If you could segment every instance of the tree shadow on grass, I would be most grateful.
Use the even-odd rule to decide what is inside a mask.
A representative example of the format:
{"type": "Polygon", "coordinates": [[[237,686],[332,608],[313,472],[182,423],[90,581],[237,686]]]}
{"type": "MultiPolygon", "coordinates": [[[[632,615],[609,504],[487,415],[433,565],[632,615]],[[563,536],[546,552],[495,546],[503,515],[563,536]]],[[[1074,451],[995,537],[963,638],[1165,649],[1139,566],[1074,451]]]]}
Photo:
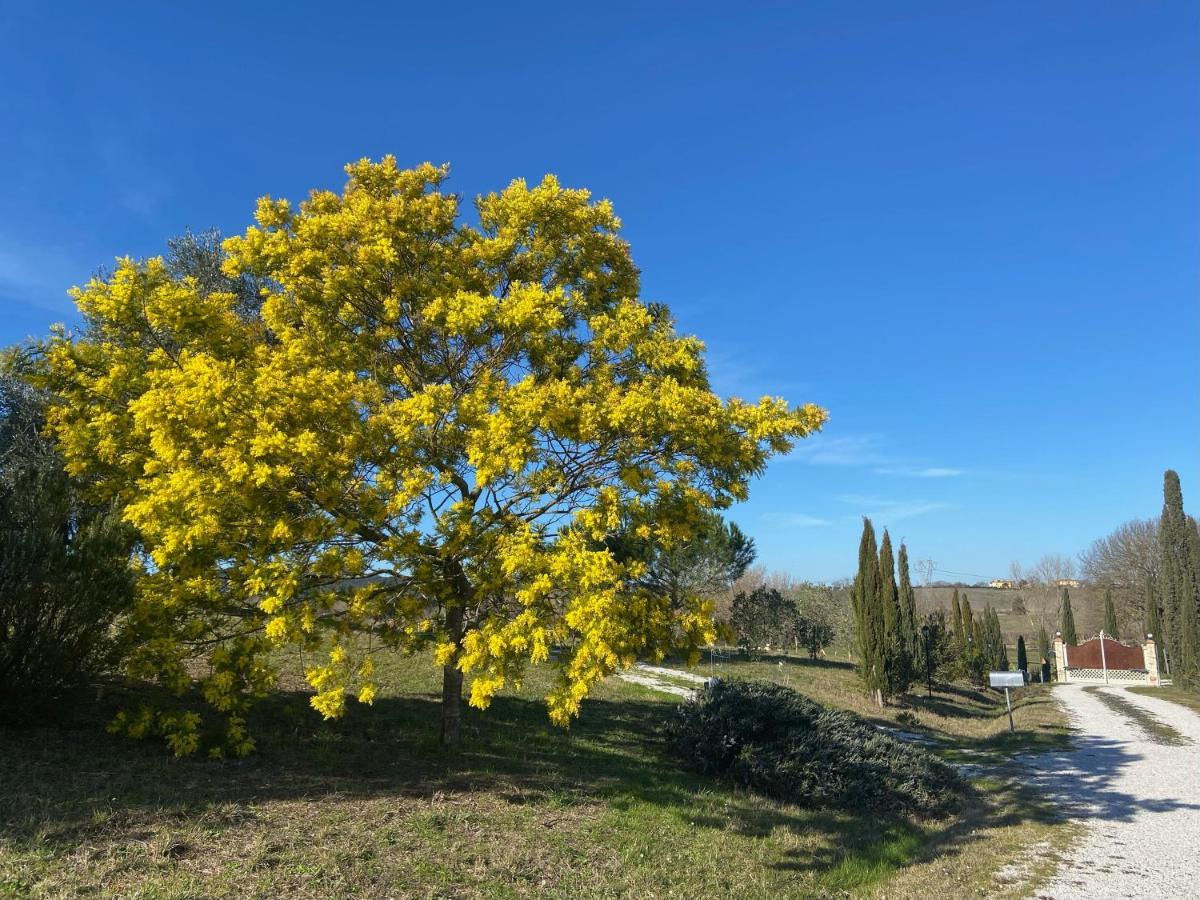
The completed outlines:
{"type": "MultiPolygon", "coordinates": [[[[496,698],[490,711],[465,713],[462,750],[450,755],[438,745],[438,703],[433,695],[380,698],[371,709],[351,704],[344,719],[325,723],[308,707],[308,693],[278,692],[256,707],[250,723],[260,749],[248,759],[222,762],[167,757],[160,743],[141,744],[105,733],[102,727],[125,697],[110,697],[104,704],[81,707],[64,723],[0,731],[0,843],[19,848],[74,847],[121,829],[144,829],[147,818],[185,821],[203,814],[208,822],[233,824],[251,816],[256,805],[276,800],[422,800],[485,791],[503,803],[540,806],[600,802],[620,812],[644,804],[668,811],[693,827],[765,839],[779,829],[801,837],[775,865],[782,869],[846,875],[847,884],[859,883],[876,870],[966,849],[992,827],[1050,820],[1056,813],[1024,796],[1019,802],[965,802],[963,815],[954,821],[917,823],[865,813],[805,809],[772,803],[677,768],[657,736],[675,704],[665,699],[588,700],[582,718],[565,731],[550,725],[542,702],[512,696],[496,698]]],[[[1122,821],[1141,811],[1182,807],[1167,801],[1144,802],[1109,787],[1115,775],[1139,757],[1125,745],[1082,737],[1074,750],[1040,755],[1041,785],[1051,791],[1074,790],[1071,815],[1122,821]]]]}
{"type": "MultiPolygon", "coordinates": [[[[273,800],[365,799],[394,798],[401,801],[484,791],[514,804],[602,801],[618,809],[641,802],[675,810],[684,818],[698,793],[714,788],[712,781],[681,771],[663,754],[659,727],[675,706],[667,700],[586,700],[583,716],[565,731],[549,723],[543,702],[511,696],[496,698],[488,711],[465,710],[462,749],[449,754],[438,743],[439,703],[432,695],[379,698],[370,709],[351,702],[343,719],[325,723],[309,706],[306,692],[276,692],[253,709],[249,722],[258,750],[245,760],[174,759],[159,742],[138,743],[103,731],[123,698],[113,697],[101,705],[80,706],[73,716],[56,724],[0,731],[0,842],[30,846],[44,842],[73,843],[119,813],[129,818],[214,816],[273,800]]],[[[744,816],[754,816],[753,804],[741,804],[744,816]]]]}

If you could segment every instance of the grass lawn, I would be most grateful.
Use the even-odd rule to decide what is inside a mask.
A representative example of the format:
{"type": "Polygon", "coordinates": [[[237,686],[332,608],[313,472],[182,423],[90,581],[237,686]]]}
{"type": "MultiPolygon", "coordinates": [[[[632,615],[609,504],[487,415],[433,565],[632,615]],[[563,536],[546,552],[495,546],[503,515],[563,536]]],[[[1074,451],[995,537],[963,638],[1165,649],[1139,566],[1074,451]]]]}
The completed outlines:
{"type": "MultiPolygon", "coordinates": [[[[547,675],[532,673],[523,690],[501,695],[487,713],[467,712],[462,751],[450,756],[437,745],[437,674],[429,662],[395,659],[381,666],[381,694],[370,709],[351,702],[346,719],[328,724],[308,708],[295,663],[251,721],[260,750],[246,761],[173,760],[162,747],[107,735],[102,728],[122,698],[112,690],[99,706],[80,706],[65,725],[0,730],[0,897],[128,896],[135,897],[707,897],[927,896],[934,890],[953,897],[1020,895],[1027,877],[1051,869],[1069,826],[1054,825],[1039,804],[998,779],[977,781],[975,801],[957,819],[920,823],[808,809],[773,802],[679,770],[662,752],[658,728],[678,700],[613,678],[599,688],[569,732],[552,727],[538,698],[547,675]]],[[[908,711],[921,729],[955,746],[1000,752],[1004,726],[992,697],[956,690],[885,712],[883,719],[908,711]]],[[[853,670],[843,665],[778,660],[744,664],[738,674],[779,678],[823,701],[878,715],[855,695],[853,670]]],[[[1018,709],[1018,726],[1053,732],[1052,706],[1031,691],[1018,709]]]]}
{"type": "Polygon", "coordinates": [[[1171,685],[1158,686],[1143,685],[1126,688],[1131,692],[1137,693],[1170,701],[1190,709],[1195,712],[1200,713],[1200,693],[1171,685]]]}

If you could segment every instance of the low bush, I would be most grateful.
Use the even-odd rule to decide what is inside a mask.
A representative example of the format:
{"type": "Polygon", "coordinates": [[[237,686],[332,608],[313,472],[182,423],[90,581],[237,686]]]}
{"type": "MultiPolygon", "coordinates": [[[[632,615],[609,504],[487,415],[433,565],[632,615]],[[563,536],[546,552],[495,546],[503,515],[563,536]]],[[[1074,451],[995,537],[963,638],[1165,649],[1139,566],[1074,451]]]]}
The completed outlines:
{"type": "Polygon", "coordinates": [[[764,682],[716,681],[681,706],[666,726],[670,751],[693,770],[720,777],[775,798],[805,806],[880,811],[929,816],[947,813],[956,806],[965,786],[953,768],[927,750],[897,740],[849,712],[828,708],[786,687],[764,682]]]}

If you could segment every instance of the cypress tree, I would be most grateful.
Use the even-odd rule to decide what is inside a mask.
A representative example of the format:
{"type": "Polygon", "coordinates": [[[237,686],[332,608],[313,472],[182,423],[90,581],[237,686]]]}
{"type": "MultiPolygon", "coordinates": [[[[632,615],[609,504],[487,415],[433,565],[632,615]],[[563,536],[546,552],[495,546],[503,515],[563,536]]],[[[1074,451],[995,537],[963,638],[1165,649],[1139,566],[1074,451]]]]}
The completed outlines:
{"type": "Polygon", "coordinates": [[[908,557],[906,546],[902,543],[899,550],[898,563],[900,584],[899,585],[902,637],[908,655],[910,682],[917,677],[918,662],[921,656],[920,638],[915,605],[915,591],[911,582],[908,557]]]}
{"type": "Polygon", "coordinates": [[[885,667],[888,684],[888,694],[902,693],[906,686],[904,656],[901,644],[900,608],[894,556],[889,531],[885,528],[882,535],[879,554],[880,589],[879,602],[883,613],[885,640],[885,667]]]}
{"type": "Polygon", "coordinates": [[[957,652],[961,653],[962,648],[965,644],[965,634],[960,601],[959,593],[957,588],[955,588],[952,597],[952,630],[957,652]]]}
{"type": "Polygon", "coordinates": [[[997,669],[1001,671],[1008,671],[1010,667],[1006,646],[998,614],[994,609],[990,610],[992,623],[993,635],[996,653],[997,669]]]}
{"type": "Polygon", "coordinates": [[[993,609],[993,616],[996,642],[997,641],[999,669],[1001,671],[1007,671],[1011,668],[1007,652],[1007,647],[1003,635],[998,615],[993,609]]]}
{"type": "Polygon", "coordinates": [[[1112,599],[1111,588],[1106,588],[1104,599],[1104,621],[1103,628],[1105,635],[1116,640],[1120,639],[1118,626],[1112,599]]]}
{"type": "Polygon", "coordinates": [[[870,520],[865,517],[859,552],[859,567],[851,591],[851,598],[860,653],[859,674],[865,688],[879,706],[883,706],[887,684],[885,665],[885,649],[886,635],[884,630],[883,611],[879,602],[881,594],[881,577],[874,530],[870,520]]]}
{"type": "Polygon", "coordinates": [[[1008,659],[998,615],[990,605],[986,603],[982,618],[982,624],[981,629],[983,641],[983,653],[987,664],[992,670],[1003,671],[1008,671],[1008,659]]]}
{"type": "Polygon", "coordinates": [[[1164,502],[1159,531],[1161,555],[1161,575],[1160,590],[1161,624],[1166,661],[1172,677],[1186,684],[1197,679],[1197,652],[1196,613],[1197,591],[1200,586],[1200,540],[1197,536],[1194,522],[1190,521],[1184,512],[1181,487],[1178,474],[1171,469],[1164,473],[1164,502]]]}
{"type": "Polygon", "coordinates": [[[1196,602],[1185,594],[1181,598],[1178,619],[1178,653],[1173,678],[1188,687],[1194,687],[1200,680],[1200,649],[1197,645],[1200,641],[1200,633],[1198,629],[1196,602]]]}
{"type": "Polygon", "coordinates": [[[1070,599],[1068,590],[1063,587],[1061,605],[1061,619],[1060,630],[1065,644],[1075,646],[1078,642],[1070,599]]]}
{"type": "Polygon", "coordinates": [[[971,621],[970,638],[967,651],[966,668],[970,680],[975,684],[982,684],[988,663],[984,630],[982,625],[983,617],[971,618],[969,604],[964,596],[964,623],[971,621]]]}
{"type": "Polygon", "coordinates": [[[1023,636],[1018,636],[1017,647],[1017,669],[1023,672],[1028,680],[1028,662],[1025,641],[1023,636]]]}

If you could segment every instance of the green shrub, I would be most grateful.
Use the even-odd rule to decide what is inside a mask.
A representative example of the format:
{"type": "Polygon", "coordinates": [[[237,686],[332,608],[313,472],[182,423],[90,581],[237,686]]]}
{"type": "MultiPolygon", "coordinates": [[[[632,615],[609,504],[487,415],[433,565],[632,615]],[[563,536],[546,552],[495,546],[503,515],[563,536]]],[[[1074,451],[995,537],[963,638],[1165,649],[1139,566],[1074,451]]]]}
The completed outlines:
{"type": "Polygon", "coordinates": [[[39,437],[37,396],[10,378],[0,378],[0,720],[38,718],[68,691],[114,665],[119,652],[113,637],[113,623],[132,603],[133,583],[129,562],[132,535],[115,508],[85,504],[51,448],[39,437]]]}
{"type": "Polygon", "coordinates": [[[954,769],[927,750],[899,741],[850,713],[827,708],[783,686],[763,682],[717,681],[681,706],[666,726],[670,751],[693,770],[720,777],[775,798],[806,806],[933,815],[944,814],[956,806],[964,786],[954,769]]]}

